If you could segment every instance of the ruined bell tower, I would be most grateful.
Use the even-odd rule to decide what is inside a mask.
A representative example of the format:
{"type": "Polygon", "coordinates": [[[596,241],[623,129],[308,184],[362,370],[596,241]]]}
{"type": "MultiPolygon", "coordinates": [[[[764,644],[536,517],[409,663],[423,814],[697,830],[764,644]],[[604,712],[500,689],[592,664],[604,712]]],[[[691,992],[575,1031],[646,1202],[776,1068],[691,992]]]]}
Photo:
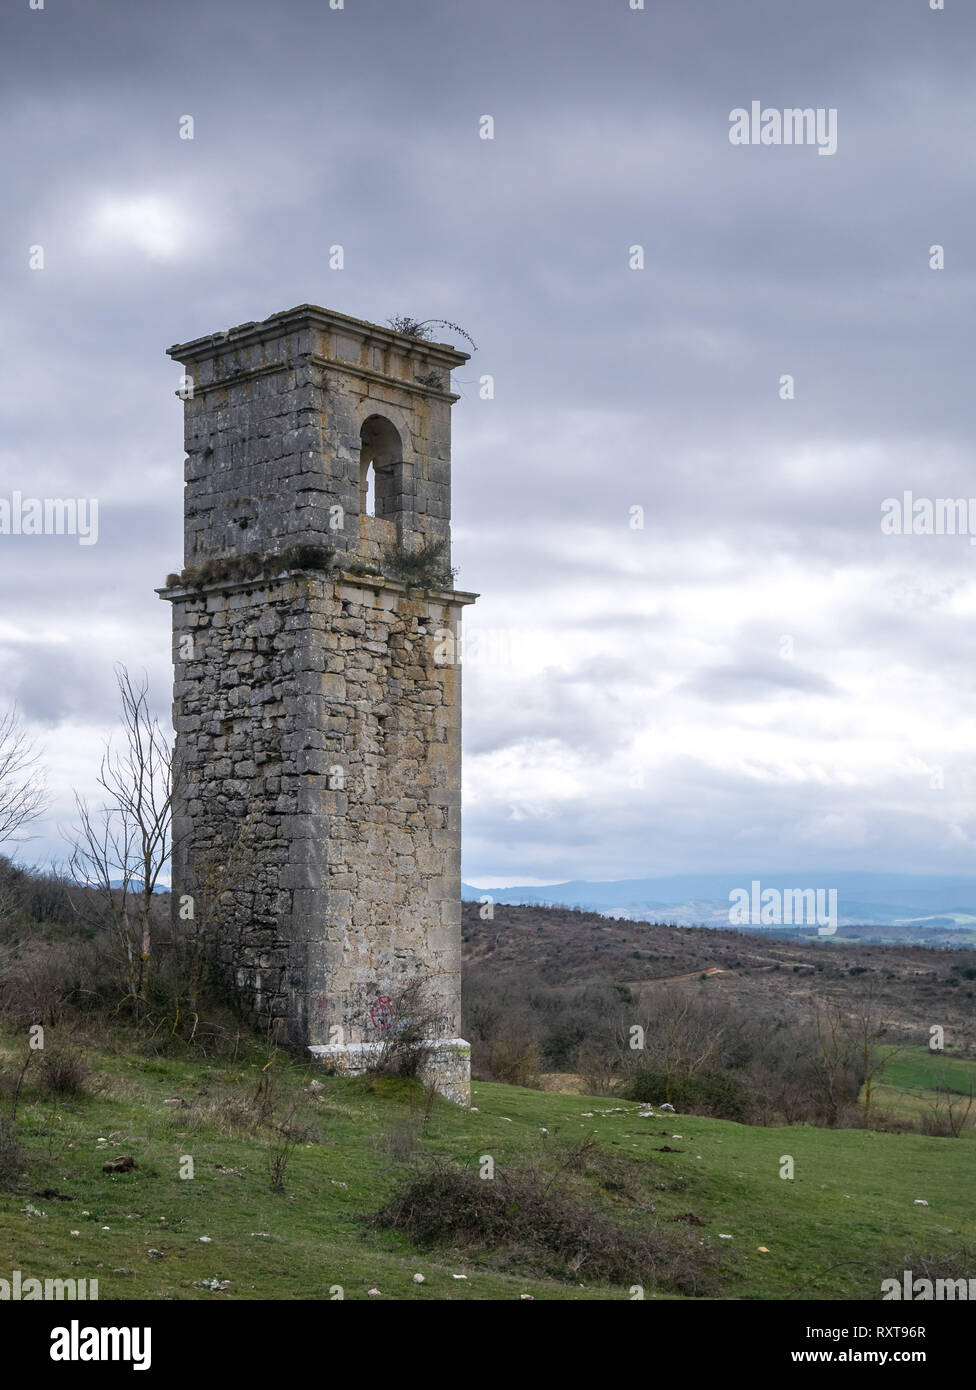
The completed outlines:
{"type": "Polygon", "coordinates": [[[160,591],[173,610],[174,708],[180,787],[174,818],[173,903],[255,1020],[281,1019],[282,1036],[338,1071],[357,1071],[399,1026],[395,1002],[408,984],[423,980],[438,1017],[429,1066],[442,1093],[469,1103],[469,1052],[460,1032],[460,668],[454,659],[462,609],[476,597],[454,588],[450,552],[450,373],[468,354],[314,306],[305,305],[168,349],[184,367],[185,454],[185,568],[160,591]]]}

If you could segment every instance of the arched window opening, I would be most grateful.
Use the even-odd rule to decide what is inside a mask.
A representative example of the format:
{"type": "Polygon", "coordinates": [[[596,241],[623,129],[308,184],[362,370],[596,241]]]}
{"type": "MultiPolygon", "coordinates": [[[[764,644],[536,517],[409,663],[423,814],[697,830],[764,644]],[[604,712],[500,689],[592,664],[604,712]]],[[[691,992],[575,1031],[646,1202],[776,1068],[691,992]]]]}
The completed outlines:
{"type": "Polygon", "coordinates": [[[361,426],[360,481],[360,513],[362,518],[370,517],[393,522],[402,507],[403,478],[402,445],[399,433],[390,421],[383,416],[372,415],[361,426]]]}

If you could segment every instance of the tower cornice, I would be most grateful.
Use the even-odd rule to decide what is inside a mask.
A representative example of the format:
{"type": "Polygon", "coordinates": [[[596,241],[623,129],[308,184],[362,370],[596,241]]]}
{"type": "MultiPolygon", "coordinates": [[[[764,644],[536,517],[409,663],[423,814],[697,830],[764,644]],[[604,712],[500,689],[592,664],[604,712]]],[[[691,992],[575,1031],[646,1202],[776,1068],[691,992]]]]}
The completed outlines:
{"type": "Polygon", "coordinates": [[[385,326],[354,318],[320,306],[305,304],[272,315],[262,321],[253,321],[238,325],[222,333],[209,334],[168,348],[166,354],[182,364],[207,360],[226,351],[280,339],[283,334],[307,328],[331,332],[360,341],[364,347],[394,347],[401,353],[414,356],[449,369],[462,365],[471,355],[451,345],[413,337],[385,326]]]}

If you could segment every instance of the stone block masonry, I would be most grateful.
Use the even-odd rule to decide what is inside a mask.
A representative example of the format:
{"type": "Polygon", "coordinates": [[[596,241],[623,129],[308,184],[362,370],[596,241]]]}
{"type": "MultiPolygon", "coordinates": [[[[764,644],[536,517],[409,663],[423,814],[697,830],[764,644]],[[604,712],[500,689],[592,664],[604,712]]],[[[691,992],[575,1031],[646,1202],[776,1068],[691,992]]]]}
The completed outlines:
{"type": "Polygon", "coordinates": [[[450,560],[450,370],[467,359],[462,353],[309,305],[169,350],[185,368],[185,570],[160,591],[173,607],[174,708],[180,788],[174,820],[173,912],[191,913],[202,943],[248,1013],[263,1024],[279,1018],[283,1038],[338,1070],[359,1070],[397,1023],[394,1003],[405,987],[422,979],[439,1016],[428,1065],[439,1090],[462,1104],[469,1101],[469,1054],[460,1032],[460,667],[450,658],[464,607],[476,597],[453,588],[450,560]],[[263,556],[259,578],[240,578],[233,562],[263,556]],[[402,562],[420,550],[430,561],[419,573],[402,562]]]}

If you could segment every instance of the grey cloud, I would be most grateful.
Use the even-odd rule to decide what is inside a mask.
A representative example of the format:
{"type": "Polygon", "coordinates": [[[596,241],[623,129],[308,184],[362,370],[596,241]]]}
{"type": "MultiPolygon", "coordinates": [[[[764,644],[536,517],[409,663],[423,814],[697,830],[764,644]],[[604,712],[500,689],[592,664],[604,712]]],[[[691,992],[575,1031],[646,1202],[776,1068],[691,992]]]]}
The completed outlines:
{"type": "Polygon", "coordinates": [[[793,692],[823,696],[837,696],[840,692],[834,682],[819,674],[799,667],[791,660],[783,660],[776,664],[763,660],[750,664],[746,659],[737,664],[731,663],[706,669],[680,687],[681,691],[715,703],[735,703],[776,698],[786,693],[793,692]]]}
{"type": "MultiPolygon", "coordinates": [[[[2,259],[4,446],[0,496],[18,486],[101,497],[102,538],[89,555],[69,545],[0,546],[0,616],[28,635],[0,671],[0,700],[15,694],[39,726],[81,719],[96,762],[116,659],[147,667],[161,707],[168,702],[168,614],[151,590],[180,563],[181,427],[167,345],[310,300],[377,321],[405,311],[465,324],[480,349],[458,378],[454,449],[456,562],[497,626],[538,626],[559,640],[562,664],[500,687],[486,674],[466,672],[465,749],[473,770],[503,751],[545,747],[610,765],[668,709],[734,741],[757,718],[773,739],[784,704],[816,755],[863,715],[848,677],[860,660],[892,672],[883,712],[895,729],[966,748],[973,665],[969,545],[880,536],[880,501],[908,487],[931,497],[973,493],[971,335],[976,282],[971,269],[970,59],[976,16],[962,5],[937,15],[913,0],[651,4],[642,12],[580,0],[498,0],[487,6],[428,0],[330,10],[318,0],[176,0],[165,8],[102,0],[98,6],[10,10],[0,49],[7,238],[2,259]],[[730,147],[728,110],[756,98],[768,104],[838,107],[839,152],[730,147]],[[105,200],[156,196],[189,227],[170,256],[90,230],[105,200]],[[788,605],[803,654],[792,667],[773,658],[778,613],[788,605]],[[823,611],[807,612],[778,584],[785,573],[823,594],[823,611]],[[45,245],[46,270],[26,270],[26,247],[45,245]],[[946,245],[946,271],[927,270],[931,243],[946,245]],[[496,140],[477,140],[481,113],[496,116],[496,140]],[[197,138],[178,141],[177,119],[193,113],[197,138]],[[796,400],[778,399],[781,374],[796,376],[796,400]],[[345,247],[346,270],[328,270],[328,247],[345,247]],[[631,244],[644,245],[646,270],[627,269],[631,244]],[[627,529],[631,505],[645,507],[644,531],[627,529]],[[496,378],[493,401],[478,394],[484,373],[496,378]]],[[[552,877],[624,875],[707,864],[733,868],[765,839],[791,867],[801,854],[962,867],[971,850],[946,827],[969,825],[969,788],[946,789],[944,806],[884,805],[884,788],[783,786],[731,777],[711,754],[693,765],[677,753],[641,799],[624,788],[545,803],[546,815],[513,822],[507,801],[466,810],[466,872],[552,877]],[[860,846],[819,845],[816,829],[831,810],[867,826],[860,846]]]]}

